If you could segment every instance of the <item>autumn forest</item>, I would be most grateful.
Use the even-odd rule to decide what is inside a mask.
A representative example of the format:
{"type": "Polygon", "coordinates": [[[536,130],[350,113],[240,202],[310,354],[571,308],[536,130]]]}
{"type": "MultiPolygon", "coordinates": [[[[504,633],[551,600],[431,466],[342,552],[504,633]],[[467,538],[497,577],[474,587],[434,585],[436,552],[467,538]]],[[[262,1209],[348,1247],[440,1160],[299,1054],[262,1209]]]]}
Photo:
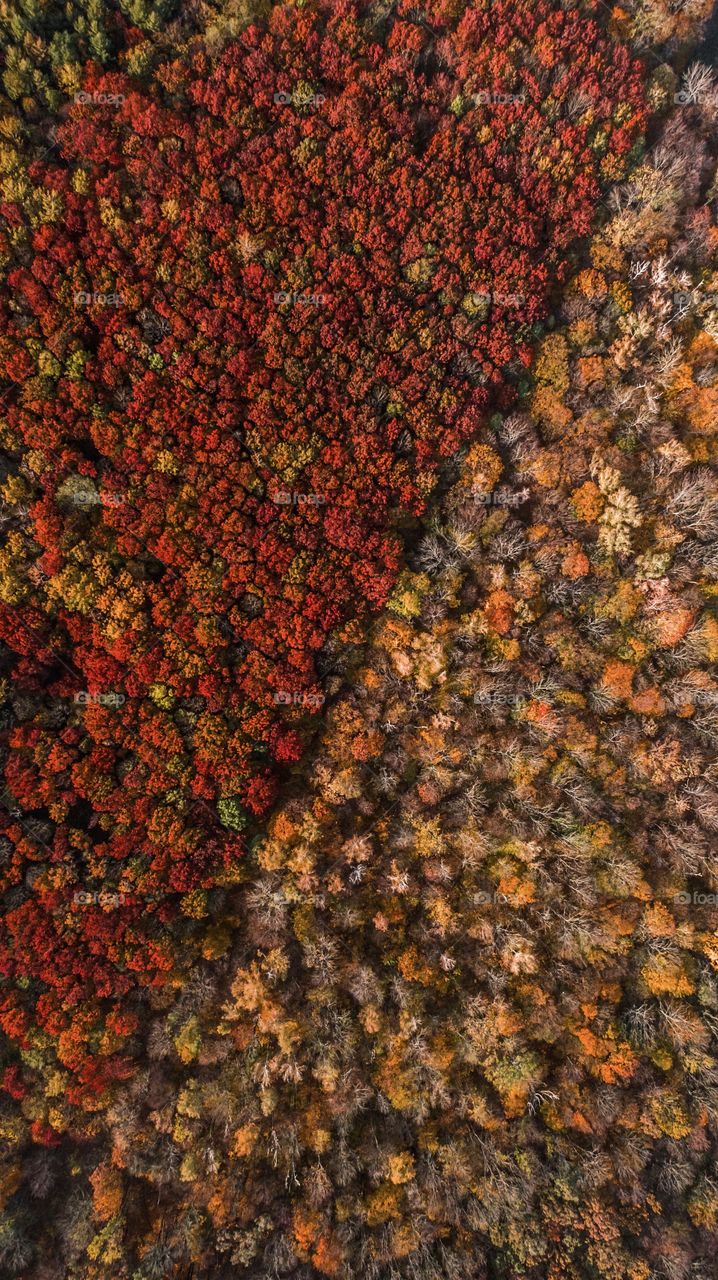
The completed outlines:
{"type": "Polygon", "coordinates": [[[718,1251],[718,48],[718,17],[704,0],[0,0],[0,1278],[18,1280],[715,1280],[718,1251]]]}

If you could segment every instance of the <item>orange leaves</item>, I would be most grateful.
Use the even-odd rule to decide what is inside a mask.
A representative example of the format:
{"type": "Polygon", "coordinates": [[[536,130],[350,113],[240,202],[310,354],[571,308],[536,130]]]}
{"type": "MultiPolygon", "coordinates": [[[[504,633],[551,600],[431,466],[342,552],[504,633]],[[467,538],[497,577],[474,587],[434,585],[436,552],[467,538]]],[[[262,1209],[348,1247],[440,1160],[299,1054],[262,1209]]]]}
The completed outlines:
{"type": "Polygon", "coordinates": [[[105,1222],[112,1218],[119,1212],[123,1198],[122,1176],[118,1169],[106,1163],[98,1166],[90,1176],[90,1180],[93,1190],[93,1205],[95,1213],[100,1221],[105,1222]]]}
{"type": "Polygon", "coordinates": [[[406,1222],[394,1227],[391,1236],[393,1256],[398,1259],[407,1257],[420,1246],[420,1237],[414,1225],[410,1222],[406,1222]]]}
{"type": "Polygon", "coordinates": [[[431,985],[435,978],[433,971],[429,966],[422,962],[417,948],[412,945],[403,952],[398,961],[399,970],[406,981],[416,982],[426,986],[431,985]]]}
{"type": "Polygon", "coordinates": [[[505,1115],[509,1118],[517,1117],[526,1111],[531,1090],[540,1078],[542,1065],[538,1055],[530,1051],[517,1051],[510,1055],[502,1056],[493,1056],[483,1063],[483,1072],[500,1096],[505,1115]]]}
{"type": "Polygon", "coordinates": [[[372,730],[365,733],[360,734],[353,739],[351,749],[353,757],[357,760],[362,761],[371,760],[377,757],[379,753],[384,740],[384,735],[378,730],[372,730]]]}
{"type": "Polygon", "coordinates": [[[627,700],[631,697],[635,669],[631,664],[618,660],[611,660],[604,665],[601,682],[609,696],[618,700],[627,700]]]}
{"type": "Polygon", "coordinates": [[[574,1111],[571,1116],[570,1120],[571,1126],[577,1129],[582,1133],[590,1136],[593,1132],[591,1125],[583,1114],[579,1111],[574,1111]]]}
{"type": "Polygon", "coordinates": [[[489,492],[494,489],[503,471],[503,464],[500,457],[492,448],[485,444],[477,444],[472,446],[468,452],[465,462],[465,471],[462,482],[479,492],[489,492]]]}
{"type": "Polygon", "coordinates": [[[508,1038],[514,1036],[521,1031],[523,1024],[523,1019],[521,1015],[517,1010],[512,1010],[506,1003],[500,1002],[495,1012],[495,1023],[496,1029],[500,1036],[508,1038]]]}
{"type": "Polygon", "coordinates": [[[645,909],[643,916],[643,926],[652,937],[672,937],[676,931],[676,922],[668,909],[663,903],[655,903],[645,909]]]}
{"type": "Polygon", "coordinates": [[[639,1065],[639,1060],[626,1041],[617,1041],[614,1031],[609,1030],[604,1036],[598,1036],[586,1026],[573,1031],[573,1035],[581,1044],[587,1059],[590,1071],[598,1078],[609,1085],[630,1079],[639,1065]]]}
{"type": "Polygon", "coordinates": [[[568,364],[568,345],[564,336],[560,334],[550,334],[542,340],[535,363],[534,370],[537,380],[550,386],[557,397],[561,399],[569,387],[568,364]]]}
{"type": "Polygon", "coordinates": [[[536,460],[531,466],[532,473],[537,483],[549,489],[553,489],[558,486],[561,475],[560,461],[547,449],[540,452],[536,460]]]}
{"type": "Polygon", "coordinates": [[[365,1030],[368,1035],[376,1035],[382,1030],[382,1020],[381,1015],[378,1009],[372,1005],[368,1005],[360,1012],[360,1019],[365,1030]]]}
{"type": "Polygon", "coordinates": [[[660,716],[665,709],[665,702],[656,686],[647,688],[636,694],[630,699],[630,707],[638,714],[649,716],[660,716]]]}
{"type": "Polygon", "coordinates": [[[650,1119],[655,1125],[659,1133],[663,1134],[675,1140],[687,1137],[691,1132],[693,1125],[682,1100],[678,1096],[667,1093],[657,1095],[650,1099],[649,1106],[650,1119]]]}
{"type": "Polygon", "coordinates": [[[430,806],[438,803],[441,797],[441,791],[434,781],[426,780],[417,785],[417,794],[423,804],[430,806]]]}
{"type": "MultiPolygon", "coordinates": [[[[536,419],[556,433],[570,430],[573,419],[573,415],[569,407],[563,403],[554,390],[548,386],[539,386],[534,393],[531,404],[532,412],[536,419]]],[[[559,471],[557,466],[549,467],[548,457],[544,457],[543,462],[534,466],[534,474],[539,483],[551,487],[558,482],[559,471]]]]}
{"type": "Polygon", "coordinates": [[[665,737],[660,743],[641,744],[637,749],[633,763],[634,770],[647,779],[656,787],[662,787],[671,782],[676,782],[691,772],[691,765],[684,760],[680,741],[674,737],[665,737]]]}
{"type": "Polygon", "coordinates": [[[652,625],[653,636],[656,644],[661,647],[672,648],[679,644],[690,629],[696,619],[696,610],[685,607],[673,607],[668,611],[657,616],[652,625]]]}
{"type": "Polygon", "coordinates": [[[663,954],[659,952],[653,954],[646,960],[641,969],[641,980],[650,994],[656,996],[672,995],[678,997],[688,996],[694,993],[695,984],[690,974],[690,960],[681,954],[663,954]]]}
{"type": "Polygon", "coordinates": [[[533,881],[517,874],[503,875],[497,886],[497,892],[506,898],[513,907],[520,908],[536,900],[536,886],[533,881]]]}
{"type": "Polygon", "coordinates": [[[576,366],[577,384],[585,388],[588,388],[595,384],[603,382],[605,371],[605,365],[604,360],[599,357],[585,357],[577,361],[576,366]]]}
{"type": "Polygon", "coordinates": [[[408,1152],[403,1152],[389,1157],[389,1181],[395,1185],[400,1185],[412,1181],[415,1177],[415,1164],[414,1157],[408,1152]]]}
{"type": "Polygon", "coordinates": [[[510,593],[504,589],[498,589],[488,595],[484,608],[484,614],[490,628],[497,634],[501,636],[505,635],[510,631],[514,616],[514,600],[510,593]]]}
{"type": "Polygon", "coordinates": [[[580,272],[576,278],[575,283],[575,287],[586,297],[590,299],[599,299],[604,297],[607,291],[607,286],[605,277],[602,272],[594,268],[589,268],[580,272]]]}
{"type": "Polygon", "coordinates": [[[240,970],[237,974],[232,985],[231,992],[238,1008],[243,1010],[254,1011],[259,1008],[264,997],[265,989],[262,978],[256,965],[252,965],[248,970],[240,970]]]}
{"type": "Polygon", "coordinates": [[[688,1204],[688,1211],[691,1221],[698,1227],[708,1231],[715,1231],[718,1221],[718,1193],[713,1185],[706,1178],[705,1182],[699,1183],[697,1188],[691,1194],[688,1204]]]}
{"type": "Polygon", "coordinates": [[[319,1099],[310,1105],[303,1114],[301,1123],[302,1135],[303,1140],[310,1149],[318,1154],[325,1152],[331,1148],[332,1141],[331,1120],[319,1099]]]}
{"type": "Polygon", "coordinates": [[[561,564],[561,570],[562,574],[572,580],[575,580],[585,576],[589,571],[590,566],[588,558],[584,551],[577,544],[573,544],[567,551],[561,564]]]}
{"type": "Polygon", "coordinates": [[[344,1254],[340,1244],[334,1233],[325,1232],[318,1242],[311,1256],[312,1263],[320,1273],[332,1276],[336,1276],[342,1274],[344,1254]]]}
{"type": "Polygon", "coordinates": [[[294,1211],[292,1222],[294,1239],[300,1256],[307,1260],[312,1249],[320,1233],[322,1225],[322,1219],[320,1214],[299,1206],[294,1211]]]}
{"type": "Polygon", "coordinates": [[[368,1226],[377,1226],[388,1221],[399,1217],[402,1195],[400,1188],[386,1183],[381,1185],[367,1197],[366,1219],[368,1226]]]}
{"type": "Polygon", "coordinates": [[[400,1036],[393,1036],[383,1058],[374,1075],[375,1082],[389,1099],[393,1107],[400,1111],[409,1111],[419,1099],[419,1095],[414,1071],[405,1063],[405,1046],[400,1036]]]}
{"type": "Polygon", "coordinates": [[[526,1111],[529,1089],[527,1084],[516,1084],[505,1087],[501,1092],[501,1099],[506,1117],[510,1119],[519,1117],[526,1111]]]}
{"type": "Polygon", "coordinates": [[[572,492],[571,502],[577,518],[586,523],[592,523],[597,521],[603,510],[605,504],[605,500],[598,486],[593,481],[589,480],[572,492]]]}
{"type": "Polygon", "coordinates": [[[257,1124],[250,1122],[241,1126],[235,1131],[231,1149],[233,1154],[239,1158],[246,1158],[250,1156],[256,1145],[259,1137],[259,1128],[257,1124]]]}

